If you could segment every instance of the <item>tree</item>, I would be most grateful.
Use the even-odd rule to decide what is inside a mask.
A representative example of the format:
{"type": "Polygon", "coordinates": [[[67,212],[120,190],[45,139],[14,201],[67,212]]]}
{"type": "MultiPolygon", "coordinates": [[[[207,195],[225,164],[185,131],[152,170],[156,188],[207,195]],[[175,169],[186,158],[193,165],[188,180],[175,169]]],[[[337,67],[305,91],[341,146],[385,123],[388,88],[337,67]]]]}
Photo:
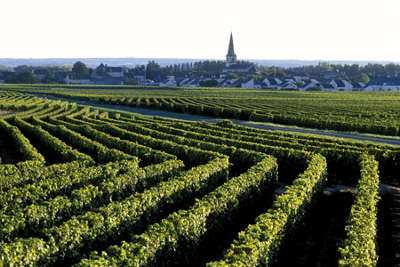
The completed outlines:
{"type": "Polygon", "coordinates": [[[240,77],[235,73],[233,73],[229,72],[226,76],[227,79],[237,79],[240,77]]]}
{"type": "Polygon", "coordinates": [[[199,84],[200,86],[205,87],[214,87],[218,86],[218,81],[217,81],[213,79],[212,80],[208,80],[200,81],[199,84]]]}
{"type": "Polygon", "coordinates": [[[316,67],[317,70],[321,72],[328,71],[332,71],[332,66],[327,62],[319,62],[317,66],[316,67]]]}
{"type": "Polygon", "coordinates": [[[9,80],[6,80],[6,83],[20,83],[27,84],[38,83],[39,81],[33,74],[31,71],[26,71],[18,74],[14,77],[9,80]]]}
{"type": "Polygon", "coordinates": [[[48,71],[47,73],[43,80],[41,81],[44,83],[49,83],[47,84],[55,83],[57,82],[54,76],[52,76],[48,71]]]}
{"type": "Polygon", "coordinates": [[[21,65],[16,67],[15,66],[14,71],[18,74],[22,74],[20,73],[28,72],[32,71],[33,68],[30,66],[25,65],[21,65]]]}
{"type": "Polygon", "coordinates": [[[314,86],[306,89],[306,91],[322,91],[321,85],[319,84],[317,84],[314,86]]]}
{"type": "Polygon", "coordinates": [[[160,72],[161,68],[159,64],[154,61],[149,61],[146,68],[146,78],[152,80],[157,79],[155,78],[161,78],[156,76],[160,76],[161,73],[160,72]]]}
{"type": "Polygon", "coordinates": [[[137,85],[139,84],[139,80],[135,78],[130,78],[132,79],[125,79],[124,84],[127,85],[137,85]]]}
{"type": "Polygon", "coordinates": [[[77,62],[73,65],[72,72],[79,75],[85,75],[89,74],[89,70],[83,62],[79,61],[77,62]]]}
{"type": "Polygon", "coordinates": [[[396,77],[398,76],[399,70],[398,65],[396,65],[392,63],[390,64],[388,64],[384,66],[385,72],[387,77],[396,77]]]}
{"type": "Polygon", "coordinates": [[[304,82],[300,81],[295,83],[297,87],[298,88],[302,88],[304,86],[304,82]]]}
{"type": "Polygon", "coordinates": [[[367,84],[370,80],[369,76],[367,74],[363,73],[359,76],[359,81],[365,84],[367,84]]]}

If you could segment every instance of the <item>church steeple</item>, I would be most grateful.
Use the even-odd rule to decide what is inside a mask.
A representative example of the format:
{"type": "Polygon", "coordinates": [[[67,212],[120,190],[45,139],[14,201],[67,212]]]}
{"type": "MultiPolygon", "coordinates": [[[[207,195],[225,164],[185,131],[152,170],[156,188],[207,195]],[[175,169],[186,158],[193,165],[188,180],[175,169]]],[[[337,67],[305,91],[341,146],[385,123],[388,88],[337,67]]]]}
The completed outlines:
{"type": "Polygon", "coordinates": [[[226,57],[226,65],[229,66],[232,64],[236,63],[236,59],[237,59],[236,55],[234,51],[234,47],[232,34],[231,32],[229,44],[228,53],[226,57]]]}

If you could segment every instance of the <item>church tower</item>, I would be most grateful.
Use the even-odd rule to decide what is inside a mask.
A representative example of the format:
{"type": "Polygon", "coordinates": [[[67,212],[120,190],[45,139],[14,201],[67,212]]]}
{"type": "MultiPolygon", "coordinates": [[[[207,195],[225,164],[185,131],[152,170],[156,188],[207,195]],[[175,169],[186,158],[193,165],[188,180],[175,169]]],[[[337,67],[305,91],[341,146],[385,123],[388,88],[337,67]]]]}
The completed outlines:
{"type": "Polygon", "coordinates": [[[231,65],[236,63],[237,58],[234,52],[234,48],[233,41],[232,33],[231,32],[229,44],[228,53],[226,56],[226,65],[227,67],[231,66],[231,65]]]}

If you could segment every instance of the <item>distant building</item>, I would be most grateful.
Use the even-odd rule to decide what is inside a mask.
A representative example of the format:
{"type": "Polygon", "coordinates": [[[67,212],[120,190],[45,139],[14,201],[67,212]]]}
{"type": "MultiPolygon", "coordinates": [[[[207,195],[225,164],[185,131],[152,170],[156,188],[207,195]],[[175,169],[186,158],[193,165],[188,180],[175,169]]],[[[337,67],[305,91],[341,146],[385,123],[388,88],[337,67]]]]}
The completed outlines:
{"type": "Polygon", "coordinates": [[[186,86],[190,81],[192,79],[188,78],[183,78],[185,79],[181,79],[179,82],[179,86],[183,87],[187,87],[186,86]]]}
{"type": "Polygon", "coordinates": [[[237,62],[237,57],[234,51],[234,47],[232,34],[231,32],[228,50],[228,52],[226,56],[226,63],[224,68],[223,69],[222,73],[224,74],[229,73],[244,74],[255,73],[256,71],[254,64],[250,63],[241,63],[237,62]]]}
{"type": "Polygon", "coordinates": [[[322,82],[321,85],[323,91],[336,91],[336,90],[330,82],[322,82]]]}
{"type": "Polygon", "coordinates": [[[244,82],[241,84],[241,88],[252,89],[256,88],[255,87],[255,83],[254,79],[248,79],[248,80],[244,82]]]}
{"type": "Polygon", "coordinates": [[[242,74],[246,74],[255,73],[256,71],[255,66],[251,63],[237,63],[232,65],[228,66],[230,67],[226,67],[223,69],[223,73],[231,73],[242,74]]]}
{"type": "Polygon", "coordinates": [[[133,78],[139,80],[137,81],[141,82],[145,81],[145,75],[133,75],[133,78]]]}
{"type": "Polygon", "coordinates": [[[335,90],[348,91],[352,91],[353,87],[353,85],[349,82],[345,80],[342,80],[338,79],[336,80],[332,80],[330,83],[333,87],[335,90]]]}
{"type": "Polygon", "coordinates": [[[262,89],[262,88],[261,84],[256,81],[253,79],[249,79],[247,80],[241,84],[241,88],[252,89],[262,89]]]}
{"type": "Polygon", "coordinates": [[[231,32],[230,38],[228,50],[228,52],[226,56],[226,67],[229,67],[237,63],[237,57],[234,51],[233,37],[231,32]]]}
{"type": "Polygon", "coordinates": [[[68,84],[93,84],[93,83],[90,76],[88,75],[80,75],[68,74],[64,80],[65,83],[68,84]]]}
{"type": "Polygon", "coordinates": [[[89,77],[73,77],[72,78],[70,74],[65,81],[67,83],[75,83],[77,82],[85,84],[108,85],[124,85],[124,71],[122,67],[110,67],[102,63],[95,69],[94,69],[89,77]],[[79,80],[78,78],[83,78],[79,80]]]}
{"type": "Polygon", "coordinates": [[[129,81],[129,80],[137,82],[138,84],[140,83],[144,83],[146,79],[145,70],[140,70],[134,69],[136,70],[128,70],[128,71],[124,73],[124,78],[129,81]]]}
{"type": "Polygon", "coordinates": [[[294,90],[298,89],[298,87],[295,81],[293,80],[295,79],[286,79],[284,82],[280,83],[277,87],[277,89],[282,90],[294,90]]]}
{"type": "Polygon", "coordinates": [[[68,72],[64,71],[58,71],[54,73],[54,77],[57,83],[66,83],[66,79],[68,75],[68,72]]]}
{"type": "Polygon", "coordinates": [[[5,76],[1,71],[0,73],[0,84],[4,83],[5,81],[5,76]]]}
{"type": "MultiPolygon", "coordinates": [[[[300,88],[300,91],[306,91],[314,88],[321,87],[321,85],[319,81],[314,79],[312,79],[304,81],[304,84],[302,88],[300,88]]],[[[322,88],[321,89],[322,91],[322,88]]]]}
{"type": "Polygon", "coordinates": [[[200,85],[200,79],[196,78],[195,79],[191,79],[183,86],[188,87],[199,87],[200,85]]]}
{"type": "Polygon", "coordinates": [[[175,76],[168,76],[167,79],[161,82],[160,81],[160,86],[169,87],[173,87],[177,86],[177,83],[175,79],[175,76]]]}
{"type": "Polygon", "coordinates": [[[95,77],[102,77],[106,76],[113,77],[120,77],[118,78],[124,77],[124,72],[122,67],[110,67],[101,63],[94,71],[92,76],[95,77]]]}
{"type": "Polygon", "coordinates": [[[265,78],[262,82],[263,88],[270,89],[276,89],[280,86],[279,85],[283,83],[279,78],[265,78]]]}
{"type": "Polygon", "coordinates": [[[372,79],[367,85],[364,90],[367,91],[400,91],[400,78],[375,78],[377,79],[372,79]]]}
{"type": "Polygon", "coordinates": [[[365,88],[366,84],[362,82],[352,82],[353,89],[356,90],[363,90],[361,89],[365,88]]]}
{"type": "Polygon", "coordinates": [[[227,79],[223,81],[220,85],[220,87],[228,87],[226,88],[240,87],[241,85],[240,80],[238,79],[227,79]]]}
{"type": "Polygon", "coordinates": [[[92,84],[101,85],[123,85],[124,83],[124,78],[120,77],[99,77],[97,78],[91,78],[91,80],[92,84]]]}

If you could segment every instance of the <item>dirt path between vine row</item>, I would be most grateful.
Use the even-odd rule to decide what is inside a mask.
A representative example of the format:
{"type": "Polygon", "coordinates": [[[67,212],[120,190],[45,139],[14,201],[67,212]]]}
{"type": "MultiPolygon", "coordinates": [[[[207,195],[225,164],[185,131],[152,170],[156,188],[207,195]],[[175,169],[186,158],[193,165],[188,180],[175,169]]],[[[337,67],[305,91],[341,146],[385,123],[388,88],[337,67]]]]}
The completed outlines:
{"type": "Polygon", "coordinates": [[[0,117],[6,115],[11,114],[14,112],[4,111],[0,110],[0,117]]]}
{"type": "MultiPolygon", "coordinates": [[[[313,129],[306,129],[288,126],[277,126],[261,124],[256,122],[236,120],[232,120],[235,124],[248,127],[269,130],[274,130],[320,135],[362,141],[376,142],[393,145],[400,145],[400,139],[394,139],[389,137],[381,136],[382,137],[375,136],[361,135],[342,132],[336,132],[313,129]]],[[[183,113],[168,112],[160,110],[139,108],[124,106],[100,104],[90,102],[52,96],[41,94],[31,93],[32,95],[53,100],[59,100],[77,104],[110,109],[136,113],[143,115],[157,116],[190,121],[201,121],[213,123],[217,122],[222,118],[212,118],[204,116],[194,115],[183,113]]]]}

